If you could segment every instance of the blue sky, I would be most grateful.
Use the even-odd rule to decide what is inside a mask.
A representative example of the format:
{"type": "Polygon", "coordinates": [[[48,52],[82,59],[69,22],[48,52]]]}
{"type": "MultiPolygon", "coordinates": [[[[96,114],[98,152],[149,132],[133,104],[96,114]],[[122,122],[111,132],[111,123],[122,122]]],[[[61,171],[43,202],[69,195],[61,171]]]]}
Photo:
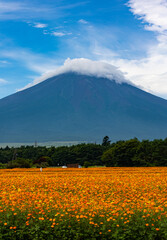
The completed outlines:
{"type": "Polygon", "coordinates": [[[1,98],[13,93],[31,83],[45,73],[56,69],[63,64],[67,58],[84,58],[108,63],[117,67],[124,73],[126,78],[147,91],[167,99],[167,0],[106,0],[102,1],[96,0],[81,1],[69,0],[16,0],[0,0],[0,98],[1,98]]]}

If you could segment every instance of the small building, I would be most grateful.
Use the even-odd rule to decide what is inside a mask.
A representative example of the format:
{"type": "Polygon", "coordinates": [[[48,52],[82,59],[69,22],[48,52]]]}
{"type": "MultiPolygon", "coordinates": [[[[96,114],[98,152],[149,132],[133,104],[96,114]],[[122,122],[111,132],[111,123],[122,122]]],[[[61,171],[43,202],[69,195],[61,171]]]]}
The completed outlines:
{"type": "Polygon", "coordinates": [[[75,164],[67,164],[67,168],[80,168],[81,166],[77,163],[75,164]]]}

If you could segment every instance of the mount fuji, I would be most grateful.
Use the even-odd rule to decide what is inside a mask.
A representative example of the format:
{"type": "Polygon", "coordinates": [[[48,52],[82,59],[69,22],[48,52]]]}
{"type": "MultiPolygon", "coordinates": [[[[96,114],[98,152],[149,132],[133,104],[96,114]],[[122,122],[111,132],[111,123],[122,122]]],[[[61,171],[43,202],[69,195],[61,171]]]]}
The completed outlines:
{"type": "Polygon", "coordinates": [[[123,139],[127,139],[135,137],[142,139],[146,139],[163,138],[167,137],[167,100],[157,97],[138,88],[125,81],[118,81],[116,74],[111,77],[100,76],[96,76],[92,74],[80,73],[72,70],[57,74],[49,77],[45,80],[31,87],[11,95],[0,100],[0,142],[17,142],[52,141],[94,141],[101,142],[102,138],[107,134],[113,141],[123,139]]]}

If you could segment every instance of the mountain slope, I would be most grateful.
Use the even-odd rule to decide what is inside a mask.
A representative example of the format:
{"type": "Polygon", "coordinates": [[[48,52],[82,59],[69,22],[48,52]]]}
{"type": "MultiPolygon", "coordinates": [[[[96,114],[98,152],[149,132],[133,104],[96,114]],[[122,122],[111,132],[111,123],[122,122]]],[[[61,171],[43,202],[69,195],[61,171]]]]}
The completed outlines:
{"type": "Polygon", "coordinates": [[[114,140],[125,139],[135,137],[142,138],[162,138],[167,137],[167,101],[158,97],[152,95],[126,83],[119,84],[106,78],[99,78],[71,73],[65,73],[46,80],[28,89],[14,94],[0,100],[0,141],[5,142],[44,141],[86,140],[97,141],[101,141],[103,136],[108,135],[114,140]]]}

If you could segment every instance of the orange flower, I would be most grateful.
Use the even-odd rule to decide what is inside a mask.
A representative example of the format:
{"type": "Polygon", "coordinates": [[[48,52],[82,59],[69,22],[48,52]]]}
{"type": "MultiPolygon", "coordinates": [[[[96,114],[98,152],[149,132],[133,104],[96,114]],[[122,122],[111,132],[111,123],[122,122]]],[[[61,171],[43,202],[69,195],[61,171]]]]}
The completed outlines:
{"type": "Polygon", "coordinates": [[[2,217],[0,223],[6,225],[12,226],[16,223],[10,223],[6,217],[9,213],[14,216],[14,222],[23,213],[25,220],[24,224],[29,225],[34,219],[42,224],[49,221],[51,226],[58,225],[65,219],[69,219],[74,218],[79,221],[86,221],[90,223],[92,227],[104,224],[108,225],[113,224],[118,227],[123,224],[128,224],[132,217],[138,212],[139,212],[145,227],[156,225],[155,231],[160,231],[158,223],[166,217],[167,207],[166,190],[167,182],[167,167],[155,167],[153,168],[105,168],[71,169],[49,168],[45,170],[45,174],[40,174],[39,169],[19,169],[8,170],[0,169],[0,213],[2,217]]]}

